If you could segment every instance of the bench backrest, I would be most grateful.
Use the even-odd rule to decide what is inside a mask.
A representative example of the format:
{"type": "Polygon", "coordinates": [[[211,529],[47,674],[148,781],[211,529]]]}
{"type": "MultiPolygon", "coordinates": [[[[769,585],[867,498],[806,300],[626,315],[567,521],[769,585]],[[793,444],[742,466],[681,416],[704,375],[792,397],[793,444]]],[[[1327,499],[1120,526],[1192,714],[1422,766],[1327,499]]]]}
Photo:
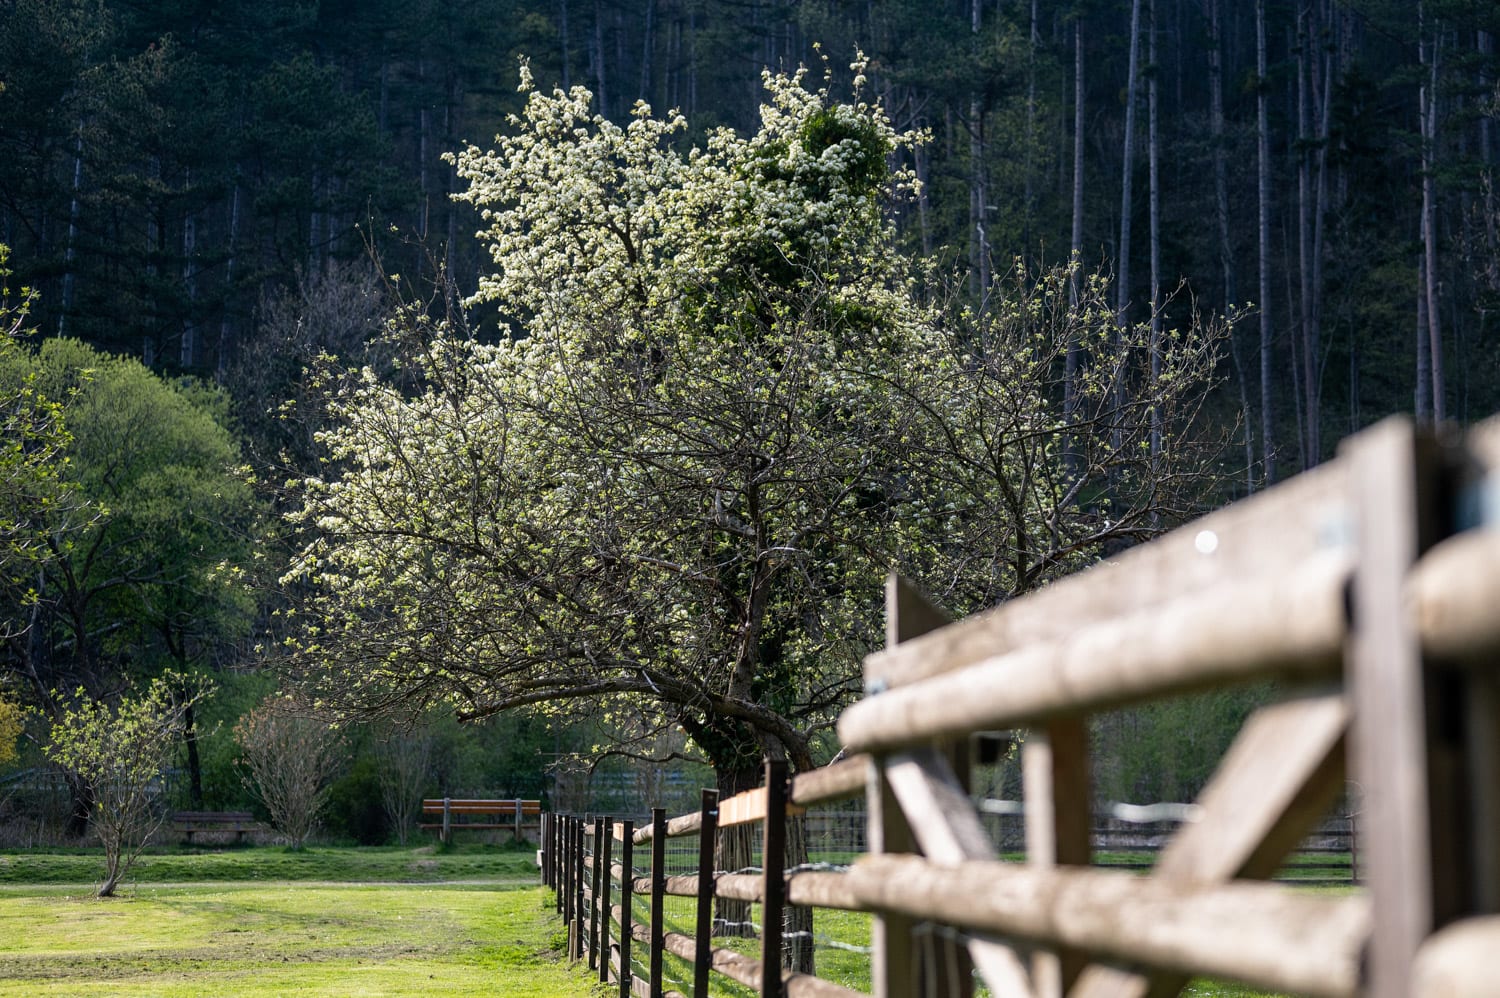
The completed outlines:
{"type": "MultiPolygon", "coordinates": [[[[519,806],[519,813],[523,816],[535,817],[541,814],[541,802],[536,800],[461,799],[451,798],[447,802],[447,808],[450,814],[487,814],[516,815],[519,806]]],[[[423,799],[423,813],[442,813],[445,807],[444,799],[423,799]]]]}

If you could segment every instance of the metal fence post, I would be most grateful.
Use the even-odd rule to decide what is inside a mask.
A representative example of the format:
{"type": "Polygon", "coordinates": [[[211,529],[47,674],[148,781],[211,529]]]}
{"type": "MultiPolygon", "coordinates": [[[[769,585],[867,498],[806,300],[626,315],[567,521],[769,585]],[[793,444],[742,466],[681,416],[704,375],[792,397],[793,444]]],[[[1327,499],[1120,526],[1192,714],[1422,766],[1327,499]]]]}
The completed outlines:
{"type": "Polygon", "coordinates": [[[650,998],[662,998],[663,986],[664,919],[666,819],[665,809],[658,807],[652,809],[652,861],[650,911],[649,988],[650,998]]]}
{"type": "Polygon", "coordinates": [[[762,908],[762,998],[782,998],[783,991],[781,955],[785,885],[785,867],[787,784],[787,764],[780,760],[769,760],[766,764],[766,810],[764,825],[762,862],[764,881],[762,908]]]}
{"type": "Polygon", "coordinates": [[[632,821],[626,819],[622,824],[621,865],[622,869],[621,888],[622,913],[620,927],[620,955],[619,992],[620,998],[632,998],[632,984],[631,947],[633,932],[632,925],[634,886],[633,857],[633,842],[634,826],[632,821]]]}
{"type": "Polygon", "coordinates": [[[718,811],[718,791],[705,789],[702,793],[697,896],[693,998],[708,998],[709,975],[712,963],[712,913],[715,883],[714,864],[718,811]]]}

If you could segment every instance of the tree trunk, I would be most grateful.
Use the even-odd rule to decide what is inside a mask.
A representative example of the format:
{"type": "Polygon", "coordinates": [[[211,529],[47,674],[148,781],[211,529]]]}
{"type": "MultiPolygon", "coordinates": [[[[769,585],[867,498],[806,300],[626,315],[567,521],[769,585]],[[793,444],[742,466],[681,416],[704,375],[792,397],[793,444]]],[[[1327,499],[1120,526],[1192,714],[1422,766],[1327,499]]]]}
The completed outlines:
{"type": "MultiPolygon", "coordinates": [[[[1141,0],[1132,0],[1125,119],[1122,162],[1120,230],[1116,265],[1117,319],[1122,330],[1128,323],[1131,241],[1133,163],[1137,92],[1137,84],[1139,73],[1139,31],[1141,0]]],[[[1123,384],[1118,387],[1123,392],[1123,384]]]]}
{"type": "Polygon", "coordinates": [[[571,56],[570,51],[570,37],[568,15],[568,0],[559,0],[558,6],[559,26],[559,37],[561,53],[561,70],[562,88],[566,91],[571,89],[570,68],[571,56]]]}
{"type": "Polygon", "coordinates": [[[1314,374],[1318,351],[1313,300],[1314,276],[1313,224],[1314,204],[1312,169],[1312,149],[1314,138],[1311,121],[1313,42],[1308,10],[1299,11],[1297,26],[1298,213],[1300,362],[1299,366],[1302,409],[1305,414],[1301,444],[1303,471],[1317,462],[1317,435],[1318,413],[1314,374]]]}
{"type": "Polygon", "coordinates": [[[1148,115],[1148,204],[1150,292],[1150,390],[1152,395],[1150,453],[1154,467],[1161,453],[1163,429],[1161,409],[1155,401],[1162,370],[1162,356],[1160,302],[1160,224],[1159,177],[1158,86],[1156,33],[1156,0],[1150,0],[1148,15],[1148,63],[1151,68],[1147,81],[1148,115]]]}
{"type": "Polygon", "coordinates": [[[73,304],[76,283],[75,266],[76,246],[81,209],[81,192],[83,140],[83,122],[77,124],[73,162],[72,180],[67,237],[64,254],[64,270],[61,307],[58,319],[58,337],[65,336],[65,322],[73,304]]]}
{"type": "MultiPolygon", "coordinates": [[[[1210,31],[1208,53],[1210,93],[1210,127],[1213,162],[1215,202],[1224,308],[1229,309],[1237,305],[1236,277],[1230,233],[1229,205],[1223,107],[1223,43],[1218,0],[1206,0],[1210,31]]],[[[1254,492],[1256,485],[1254,431],[1246,371],[1241,359],[1237,337],[1232,328],[1230,349],[1241,403],[1247,492],[1254,492]]]]}
{"type": "Polygon", "coordinates": [[[647,0],[643,36],[642,57],[640,77],[639,96],[641,100],[650,103],[651,99],[652,67],[652,58],[655,41],[656,0],[647,0]]]}
{"type": "Polygon", "coordinates": [[[1414,413],[1417,421],[1428,422],[1432,421],[1432,391],[1430,341],[1428,333],[1428,303],[1425,262],[1420,255],[1417,261],[1417,299],[1416,350],[1415,359],[1416,381],[1414,396],[1414,413]]]}
{"type": "Polygon", "coordinates": [[[1275,481],[1275,451],[1273,427],[1273,355],[1271,296],[1270,198],[1270,168],[1265,17],[1265,0],[1257,0],[1255,9],[1257,48],[1257,169],[1259,345],[1262,481],[1267,486],[1275,481]]]}
{"type": "MultiPolygon", "coordinates": [[[[1084,169],[1085,93],[1085,67],[1081,11],[1074,20],[1074,119],[1072,197],[1072,217],[1069,260],[1070,268],[1069,295],[1070,305],[1076,308],[1079,302],[1082,261],[1084,169]]],[[[1078,397],[1077,385],[1081,356],[1081,348],[1074,330],[1069,336],[1065,360],[1064,401],[1065,422],[1070,431],[1065,451],[1065,468],[1070,479],[1075,479],[1079,473],[1079,453],[1070,428],[1077,423],[1078,397]]]]}
{"type": "MultiPolygon", "coordinates": [[[[1079,12],[1074,22],[1074,122],[1072,190],[1072,217],[1070,239],[1070,262],[1077,268],[1081,262],[1083,226],[1085,101],[1085,67],[1082,16],[1079,12]]],[[[1079,299],[1079,272],[1075,269],[1070,281],[1070,304],[1076,306],[1079,299]]],[[[1070,343],[1069,354],[1070,371],[1076,368],[1077,343],[1070,343]]]]}
{"type": "MultiPolygon", "coordinates": [[[[984,105],[980,94],[977,90],[971,95],[969,116],[970,140],[970,263],[975,298],[982,312],[990,288],[989,253],[986,231],[986,204],[988,197],[984,164],[984,105]]],[[[982,22],[983,0],[971,0],[971,45],[977,62],[978,38],[982,22]]]]}
{"type": "MultiPolygon", "coordinates": [[[[1332,93],[1338,68],[1333,51],[1329,49],[1322,60],[1320,73],[1318,58],[1312,58],[1309,63],[1315,73],[1313,92],[1319,107],[1316,135],[1312,261],[1311,312],[1309,336],[1311,355],[1306,373],[1311,390],[1309,410],[1309,451],[1313,465],[1321,461],[1322,320],[1324,299],[1324,282],[1325,234],[1328,215],[1328,153],[1331,129],[1332,93]]],[[[1330,5],[1327,12],[1328,20],[1321,27],[1321,31],[1331,34],[1336,30],[1334,8],[1330,5]]]]}
{"type": "Polygon", "coordinates": [[[73,773],[65,773],[64,777],[70,794],[70,810],[64,833],[71,838],[80,840],[88,833],[90,817],[93,812],[95,801],[94,788],[87,781],[73,773]]]}
{"type": "Polygon", "coordinates": [[[225,277],[225,288],[216,353],[216,382],[221,385],[225,382],[229,363],[233,352],[230,302],[233,298],[239,235],[241,196],[241,188],[237,180],[233,186],[230,204],[225,277]]]}
{"type": "Polygon", "coordinates": [[[1423,4],[1419,3],[1419,53],[1422,64],[1430,73],[1419,94],[1422,141],[1422,189],[1421,228],[1431,383],[1432,416],[1433,422],[1441,422],[1446,418],[1444,363],[1438,295],[1436,196],[1435,182],[1437,125],[1437,88],[1441,41],[1440,26],[1433,26],[1431,43],[1427,39],[1423,4]]]}
{"type": "MultiPolygon", "coordinates": [[[[182,236],[183,277],[186,313],[182,324],[181,363],[184,370],[191,370],[200,362],[197,331],[194,314],[196,303],[196,269],[195,265],[197,230],[195,214],[190,210],[184,215],[182,236]]],[[[191,183],[189,174],[185,187],[191,183]]]]}
{"type": "Polygon", "coordinates": [[[1125,126],[1122,161],[1120,233],[1117,249],[1117,332],[1122,348],[1113,386],[1116,406],[1115,426],[1111,434],[1112,448],[1117,452],[1123,448],[1123,433],[1119,423],[1125,409],[1127,389],[1125,370],[1129,363],[1123,349],[1129,325],[1132,190],[1136,99],[1139,70],[1139,44],[1141,0],[1132,0],[1131,11],[1125,126]]]}
{"type": "Polygon", "coordinates": [[[599,0],[595,0],[593,7],[594,20],[591,52],[595,81],[595,97],[600,114],[608,118],[608,106],[605,67],[605,56],[603,38],[603,13],[599,0]]]}

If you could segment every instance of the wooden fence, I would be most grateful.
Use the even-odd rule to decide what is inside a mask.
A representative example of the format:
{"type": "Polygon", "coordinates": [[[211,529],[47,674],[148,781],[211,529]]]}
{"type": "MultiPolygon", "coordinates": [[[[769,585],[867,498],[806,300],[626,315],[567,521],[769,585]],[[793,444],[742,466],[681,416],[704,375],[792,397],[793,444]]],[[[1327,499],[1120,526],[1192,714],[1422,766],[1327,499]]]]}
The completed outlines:
{"type": "Polygon", "coordinates": [[[778,972],[783,905],[872,912],[872,988],[876,996],[971,994],[975,970],[995,996],[1151,996],[1177,993],[1191,976],[1206,975],[1295,994],[1386,997],[1495,994],[1500,938],[1500,422],[1450,439],[1394,418],[1348,440],[1334,461],[1033,594],[952,624],[900,579],[887,586],[887,648],[864,661],[866,697],[845,711],[837,729],[851,760],[791,779],[773,762],[764,788],[720,802],[706,791],[700,812],[670,819],[658,811],[648,826],[548,815],[543,835],[543,873],[570,928],[570,950],[627,994],[662,995],[661,953],[673,952],[694,966],[692,995],[703,996],[714,971],[775,997],[852,995],[848,989],[807,975],[778,972]],[[1252,713],[1197,802],[1196,817],[1171,836],[1149,876],[1091,868],[1088,717],[1148,700],[1273,678],[1285,695],[1252,713]],[[1265,882],[1343,791],[1347,777],[1360,788],[1362,890],[1332,897],[1265,882]],[[1021,738],[1027,860],[1002,863],[966,786],[972,736],[1010,730],[1021,738]],[[862,794],[867,801],[867,852],[842,872],[781,868],[788,809],[862,794]],[[711,946],[708,899],[715,895],[761,903],[762,960],[711,946]],[[763,873],[713,873],[713,830],[754,821],[764,826],[763,873]],[[670,878],[663,863],[667,838],[699,834],[699,874],[670,878]],[[662,900],[672,894],[698,897],[695,934],[665,932],[662,900]],[[633,925],[629,894],[646,895],[650,918],[633,925]],[[631,943],[643,945],[644,980],[632,973],[631,943]]]}

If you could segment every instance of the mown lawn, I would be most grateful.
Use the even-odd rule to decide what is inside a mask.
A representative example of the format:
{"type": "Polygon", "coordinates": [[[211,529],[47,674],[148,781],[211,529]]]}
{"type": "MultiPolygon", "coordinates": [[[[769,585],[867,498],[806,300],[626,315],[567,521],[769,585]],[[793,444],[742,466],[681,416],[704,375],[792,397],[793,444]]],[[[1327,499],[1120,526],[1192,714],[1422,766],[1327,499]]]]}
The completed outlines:
{"type": "Polygon", "coordinates": [[[567,964],[549,893],[536,886],[536,869],[499,850],[445,854],[412,850],[309,850],[310,856],[293,856],[280,849],[150,857],[171,880],[200,882],[167,882],[141,875],[115,899],[94,899],[86,878],[71,884],[58,882],[79,861],[98,857],[8,853],[0,859],[0,995],[465,995],[513,995],[543,998],[585,998],[596,991],[585,969],[567,964]],[[333,873],[361,868],[381,883],[334,883],[333,873]],[[290,867],[302,877],[270,880],[268,871],[290,867]],[[18,867],[51,882],[17,883],[18,867]],[[415,878],[464,880],[459,883],[391,883],[415,878]],[[244,875],[229,880],[235,866],[244,875]]]}

